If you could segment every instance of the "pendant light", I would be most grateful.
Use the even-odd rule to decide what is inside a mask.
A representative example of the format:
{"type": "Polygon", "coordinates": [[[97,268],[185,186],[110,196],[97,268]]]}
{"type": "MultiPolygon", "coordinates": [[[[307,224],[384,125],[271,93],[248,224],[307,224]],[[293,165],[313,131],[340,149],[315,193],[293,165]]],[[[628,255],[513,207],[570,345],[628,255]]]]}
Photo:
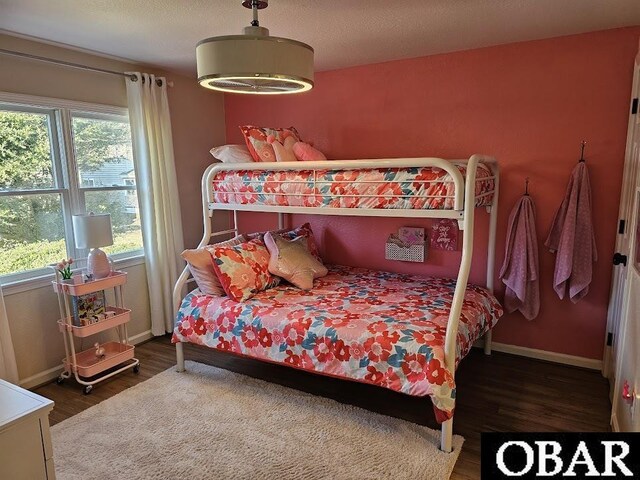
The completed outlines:
{"type": "Polygon", "coordinates": [[[244,35],[232,35],[208,38],[199,42],[196,47],[198,81],[203,87],[223,92],[247,94],[288,94],[299,93],[310,90],[313,86],[313,48],[304,43],[289,39],[269,36],[269,29],[259,26],[258,10],[268,7],[268,0],[244,0],[242,5],[253,10],[253,20],[250,26],[244,28],[244,35]]]}

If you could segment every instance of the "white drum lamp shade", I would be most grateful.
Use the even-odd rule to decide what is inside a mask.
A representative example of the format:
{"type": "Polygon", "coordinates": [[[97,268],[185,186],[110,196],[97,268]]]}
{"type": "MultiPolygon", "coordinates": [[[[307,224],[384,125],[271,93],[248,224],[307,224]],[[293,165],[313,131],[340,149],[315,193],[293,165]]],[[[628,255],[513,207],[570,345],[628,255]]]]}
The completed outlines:
{"type": "Polygon", "coordinates": [[[74,230],[74,236],[76,247],[81,249],[86,248],[92,248],[87,259],[87,272],[97,279],[104,278],[111,274],[111,265],[106,253],[102,251],[99,247],[108,246],[113,244],[113,238],[111,224],[111,219],[109,214],[74,215],[72,219],[74,230]]]}
{"type": "Polygon", "coordinates": [[[282,94],[299,93],[309,90],[313,87],[314,74],[313,69],[314,53],[311,47],[303,43],[288,39],[263,35],[255,35],[245,34],[210,38],[202,41],[196,47],[198,81],[204,87],[231,93],[262,94],[282,94]]]}
{"type": "Polygon", "coordinates": [[[269,36],[269,29],[260,26],[258,19],[258,10],[268,7],[268,0],[246,0],[241,3],[245,8],[251,8],[253,12],[253,20],[250,26],[244,28],[244,35],[230,35],[207,38],[199,42],[196,47],[197,73],[199,84],[206,88],[229,93],[277,95],[301,93],[314,87],[314,74],[313,68],[314,56],[313,48],[302,42],[285,38],[269,36]]]}

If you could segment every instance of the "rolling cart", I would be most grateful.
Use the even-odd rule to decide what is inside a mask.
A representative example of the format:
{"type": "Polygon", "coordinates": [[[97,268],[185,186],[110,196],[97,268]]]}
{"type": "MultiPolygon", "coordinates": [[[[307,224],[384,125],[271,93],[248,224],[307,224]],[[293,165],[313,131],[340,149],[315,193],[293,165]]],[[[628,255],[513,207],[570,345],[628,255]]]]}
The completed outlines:
{"type": "Polygon", "coordinates": [[[58,385],[73,375],[78,383],[83,385],[83,394],[89,394],[97,383],[132,368],[135,373],[139,373],[140,363],[134,356],[134,346],[129,344],[127,325],[130,320],[130,310],[125,308],[123,302],[122,287],[127,281],[127,272],[115,271],[105,278],[84,282],[82,277],[76,276],[69,280],[62,280],[57,272],[53,287],[57,294],[60,312],[59,329],[63,336],[66,356],[63,360],[64,370],[57,379],[58,385]],[[115,305],[105,305],[105,312],[111,312],[85,325],[74,324],[74,319],[78,320],[78,297],[113,288],[115,305]],[[103,343],[80,352],[76,352],[74,338],[85,338],[113,328],[117,331],[118,340],[103,343]]]}

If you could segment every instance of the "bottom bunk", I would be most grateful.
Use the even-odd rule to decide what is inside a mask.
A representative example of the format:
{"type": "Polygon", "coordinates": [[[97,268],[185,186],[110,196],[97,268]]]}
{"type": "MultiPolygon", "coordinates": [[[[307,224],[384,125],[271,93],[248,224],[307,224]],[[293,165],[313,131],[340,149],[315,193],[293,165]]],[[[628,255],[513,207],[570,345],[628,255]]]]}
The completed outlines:
{"type": "MultiPolygon", "coordinates": [[[[285,284],[259,293],[247,301],[239,303],[228,298],[204,295],[197,288],[185,297],[178,312],[172,341],[193,343],[228,352],[354,381],[369,383],[414,396],[431,396],[438,422],[452,418],[455,405],[455,385],[453,372],[445,367],[444,346],[447,324],[455,287],[455,280],[384,272],[343,266],[330,266],[328,275],[315,281],[313,289],[307,292],[285,284]]],[[[470,350],[474,342],[491,329],[502,315],[502,308],[496,298],[484,288],[468,284],[465,294],[456,342],[456,365],[470,350]]]]}

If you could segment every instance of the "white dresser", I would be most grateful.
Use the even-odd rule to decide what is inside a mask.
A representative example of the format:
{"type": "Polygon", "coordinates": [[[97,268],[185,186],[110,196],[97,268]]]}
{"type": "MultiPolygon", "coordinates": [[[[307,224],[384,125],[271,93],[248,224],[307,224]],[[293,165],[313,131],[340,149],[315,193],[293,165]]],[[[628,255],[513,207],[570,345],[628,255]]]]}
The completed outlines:
{"type": "Polygon", "coordinates": [[[50,400],[0,379],[0,479],[23,480],[55,479],[52,448],[49,427],[48,416],[53,407],[54,403],[50,400]]]}

